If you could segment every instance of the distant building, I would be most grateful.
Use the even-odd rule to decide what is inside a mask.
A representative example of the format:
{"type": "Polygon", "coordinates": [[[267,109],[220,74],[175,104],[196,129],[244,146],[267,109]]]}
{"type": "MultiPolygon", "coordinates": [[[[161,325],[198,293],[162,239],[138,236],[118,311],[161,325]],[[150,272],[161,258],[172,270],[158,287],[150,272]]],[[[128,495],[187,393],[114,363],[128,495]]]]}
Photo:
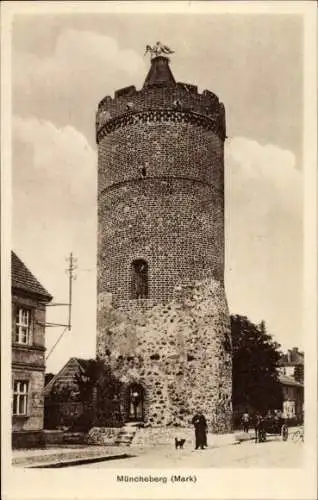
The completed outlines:
{"type": "Polygon", "coordinates": [[[283,393],[283,411],[285,416],[290,419],[295,419],[301,422],[303,421],[304,388],[304,353],[298,350],[298,348],[294,347],[281,357],[278,366],[279,379],[282,385],[283,393]]]}
{"type": "Polygon", "coordinates": [[[45,402],[45,410],[44,425],[45,429],[56,429],[62,427],[70,427],[82,416],[84,409],[83,402],[81,401],[77,379],[80,374],[84,374],[89,362],[83,359],[72,357],[56,375],[49,381],[44,390],[45,402]]]}
{"type": "Polygon", "coordinates": [[[293,347],[293,348],[287,351],[287,353],[282,356],[279,362],[279,372],[282,374],[293,378],[299,382],[304,383],[304,352],[299,351],[297,347],[293,347]]]}
{"type": "Polygon", "coordinates": [[[286,418],[291,419],[295,419],[300,422],[303,420],[303,414],[304,392],[304,385],[290,377],[280,374],[279,379],[282,385],[283,393],[283,413],[286,418]]]}
{"type": "Polygon", "coordinates": [[[45,333],[46,305],[52,300],[51,296],[14,252],[11,253],[12,302],[12,447],[28,447],[40,444],[42,440],[42,436],[44,412],[44,398],[43,394],[45,371],[45,333]]]}

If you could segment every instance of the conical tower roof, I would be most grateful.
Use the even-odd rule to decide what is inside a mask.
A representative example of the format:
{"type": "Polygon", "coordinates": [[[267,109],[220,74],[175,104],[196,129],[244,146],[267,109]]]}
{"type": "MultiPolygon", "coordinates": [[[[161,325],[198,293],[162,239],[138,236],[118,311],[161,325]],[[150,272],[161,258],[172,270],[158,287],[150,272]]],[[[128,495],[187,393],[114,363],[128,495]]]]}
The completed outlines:
{"type": "Polygon", "coordinates": [[[158,84],[162,85],[171,86],[176,84],[174,77],[170,69],[169,64],[169,58],[162,56],[158,56],[151,59],[151,66],[146,78],[143,86],[144,88],[153,85],[158,85],[158,84]]]}

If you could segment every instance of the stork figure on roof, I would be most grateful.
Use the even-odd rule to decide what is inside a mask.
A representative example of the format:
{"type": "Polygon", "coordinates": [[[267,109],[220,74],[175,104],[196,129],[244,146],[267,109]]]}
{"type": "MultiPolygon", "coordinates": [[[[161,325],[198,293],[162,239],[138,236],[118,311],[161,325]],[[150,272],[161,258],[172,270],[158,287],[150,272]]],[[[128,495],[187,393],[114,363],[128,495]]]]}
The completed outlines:
{"type": "Polygon", "coordinates": [[[169,55],[174,53],[175,52],[168,47],[169,46],[163,45],[159,40],[154,46],[146,45],[145,55],[148,53],[150,53],[152,58],[159,56],[163,54],[165,55],[169,55]]]}

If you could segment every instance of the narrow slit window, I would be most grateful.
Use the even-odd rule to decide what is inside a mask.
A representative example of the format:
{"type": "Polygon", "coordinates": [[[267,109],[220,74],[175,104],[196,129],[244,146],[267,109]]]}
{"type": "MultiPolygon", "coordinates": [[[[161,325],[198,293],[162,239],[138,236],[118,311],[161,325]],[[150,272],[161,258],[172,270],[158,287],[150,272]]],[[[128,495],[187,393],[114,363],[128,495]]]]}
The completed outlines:
{"type": "Polygon", "coordinates": [[[131,268],[132,278],[132,299],[144,299],[148,298],[148,265],[146,261],[141,259],[139,259],[132,262],[131,268]]]}

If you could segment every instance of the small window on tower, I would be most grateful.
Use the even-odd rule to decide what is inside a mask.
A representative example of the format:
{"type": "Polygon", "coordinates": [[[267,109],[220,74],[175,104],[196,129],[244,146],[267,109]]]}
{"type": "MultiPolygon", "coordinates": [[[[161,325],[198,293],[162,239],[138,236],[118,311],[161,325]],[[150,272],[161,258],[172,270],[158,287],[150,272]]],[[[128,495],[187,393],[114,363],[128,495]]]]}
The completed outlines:
{"type": "Polygon", "coordinates": [[[146,167],[142,167],[141,172],[143,177],[146,177],[147,174],[146,167]]]}
{"type": "Polygon", "coordinates": [[[148,298],[148,265],[146,261],[141,259],[139,259],[132,262],[131,268],[132,280],[131,279],[132,287],[132,299],[143,299],[148,298]]]}

